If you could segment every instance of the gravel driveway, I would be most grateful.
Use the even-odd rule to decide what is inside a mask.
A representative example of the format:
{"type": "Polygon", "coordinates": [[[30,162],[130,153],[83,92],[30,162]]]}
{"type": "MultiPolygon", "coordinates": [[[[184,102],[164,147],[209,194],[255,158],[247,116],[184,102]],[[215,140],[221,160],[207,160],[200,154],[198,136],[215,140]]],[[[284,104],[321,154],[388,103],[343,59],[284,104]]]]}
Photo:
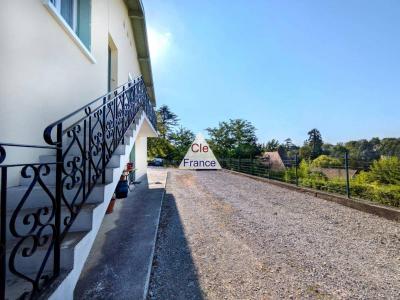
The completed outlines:
{"type": "Polygon", "coordinates": [[[244,177],[220,171],[194,171],[170,170],[167,185],[167,192],[163,205],[148,297],[152,299],[305,299],[400,299],[400,227],[398,223],[323,200],[244,177]]]}

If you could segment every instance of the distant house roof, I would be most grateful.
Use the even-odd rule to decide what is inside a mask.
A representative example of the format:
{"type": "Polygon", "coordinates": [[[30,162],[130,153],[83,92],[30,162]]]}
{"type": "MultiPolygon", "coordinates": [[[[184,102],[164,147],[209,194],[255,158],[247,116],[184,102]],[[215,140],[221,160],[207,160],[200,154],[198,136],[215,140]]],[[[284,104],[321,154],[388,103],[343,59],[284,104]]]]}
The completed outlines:
{"type": "Polygon", "coordinates": [[[285,166],[281,157],[278,151],[275,151],[271,152],[264,152],[261,156],[261,160],[264,164],[268,164],[272,170],[281,170],[285,169],[285,166]]]}
{"type": "Polygon", "coordinates": [[[133,30],[137,54],[141,72],[144,81],[151,101],[154,106],[156,105],[156,101],[154,87],[151,64],[149,48],[147,34],[145,17],[143,5],[141,0],[124,0],[128,9],[128,14],[131,20],[132,30],[133,30]]]}

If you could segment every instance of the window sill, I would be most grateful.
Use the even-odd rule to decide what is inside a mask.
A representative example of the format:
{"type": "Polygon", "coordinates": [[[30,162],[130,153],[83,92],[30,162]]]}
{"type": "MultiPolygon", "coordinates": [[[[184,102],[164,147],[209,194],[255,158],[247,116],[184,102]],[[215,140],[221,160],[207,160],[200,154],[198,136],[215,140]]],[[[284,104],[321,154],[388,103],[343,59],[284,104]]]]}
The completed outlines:
{"type": "Polygon", "coordinates": [[[85,56],[89,59],[91,63],[95,64],[96,62],[95,58],[93,57],[91,53],[87,48],[82,42],[76,34],[66,22],[62,16],[59,13],[54,6],[50,1],[51,0],[42,0],[45,6],[53,17],[54,17],[57,22],[64,30],[70,37],[78,47],[85,56]]]}

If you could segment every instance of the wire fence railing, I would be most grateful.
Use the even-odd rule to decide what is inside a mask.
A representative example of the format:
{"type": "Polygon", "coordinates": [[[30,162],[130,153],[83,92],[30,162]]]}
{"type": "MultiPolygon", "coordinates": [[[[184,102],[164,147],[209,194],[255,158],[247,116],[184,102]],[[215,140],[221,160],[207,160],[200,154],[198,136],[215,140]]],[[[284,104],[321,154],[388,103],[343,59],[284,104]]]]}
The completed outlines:
{"type": "MultiPolygon", "coordinates": [[[[296,156],[292,158],[275,160],[266,159],[261,157],[257,158],[219,158],[218,160],[222,168],[234,171],[279,181],[303,187],[326,192],[343,195],[349,198],[355,198],[369,200],[382,204],[396,207],[400,207],[400,165],[398,161],[394,164],[390,164],[390,158],[383,164],[381,160],[387,159],[383,158],[377,161],[369,161],[350,156],[345,152],[342,157],[324,156],[328,160],[317,163],[318,160],[310,161],[304,159],[300,159],[296,156]]],[[[163,160],[163,167],[179,167],[181,161],[175,160],[163,160]]]]}
{"type": "Polygon", "coordinates": [[[350,158],[346,152],[341,159],[336,158],[335,164],[319,165],[304,160],[300,161],[297,157],[277,162],[266,161],[260,158],[251,159],[247,158],[228,158],[218,159],[223,168],[260,177],[276,180],[299,186],[332,193],[344,195],[349,198],[357,198],[374,201],[383,204],[398,207],[400,207],[400,182],[396,182],[395,178],[399,178],[400,172],[400,168],[396,167],[381,167],[376,175],[371,169],[373,163],[350,158]],[[387,181],[386,183],[379,182],[385,177],[387,181]],[[383,178],[372,178],[374,176],[383,178]]]}

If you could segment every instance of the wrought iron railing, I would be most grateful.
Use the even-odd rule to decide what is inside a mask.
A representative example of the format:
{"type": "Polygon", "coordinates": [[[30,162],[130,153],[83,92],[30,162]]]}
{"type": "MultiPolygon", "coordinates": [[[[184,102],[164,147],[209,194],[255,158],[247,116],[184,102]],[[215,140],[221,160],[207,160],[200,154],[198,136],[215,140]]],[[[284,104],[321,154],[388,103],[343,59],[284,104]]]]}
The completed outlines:
{"type": "Polygon", "coordinates": [[[50,176],[52,167],[58,165],[56,161],[45,163],[3,164],[7,156],[7,148],[17,149],[50,149],[57,151],[57,147],[51,146],[42,146],[0,143],[0,179],[1,199],[0,216],[1,222],[0,229],[0,298],[3,299],[11,297],[6,292],[6,282],[20,281],[21,285],[19,298],[35,298],[44,289],[58,276],[60,267],[60,239],[58,222],[60,207],[57,202],[55,190],[47,186],[44,181],[45,177],[50,176]],[[14,173],[14,169],[20,171],[21,176],[30,180],[30,184],[23,188],[17,199],[13,198],[17,195],[9,196],[7,187],[9,175],[14,173]],[[29,197],[34,189],[42,190],[45,206],[27,210],[24,208],[36,206],[29,202],[35,201],[29,197]],[[23,271],[24,267],[32,259],[39,260],[35,271],[29,274],[23,271]],[[48,265],[53,265],[49,269],[48,265]]]}
{"type": "Polygon", "coordinates": [[[4,299],[6,294],[6,279],[8,270],[20,280],[26,281],[30,286],[21,296],[27,298],[36,298],[60,273],[60,247],[62,242],[96,184],[100,183],[107,183],[107,166],[112,156],[125,141],[127,131],[134,125],[137,118],[143,110],[152,125],[156,130],[156,116],[148,95],[143,79],[139,78],[121,86],[104,96],[97,99],[50,125],[44,130],[44,139],[51,146],[32,146],[42,148],[51,149],[55,152],[54,161],[47,163],[7,165],[1,165],[6,156],[5,146],[31,147],[26,145],[0,144],[1,192],[1,242],[0,299],[4,299]],[[22,177],[29,178],[31,182],[21,199],[7,199],[7,172],[12,167],[22,168],[21,173],[22,177]],[[21,255],[25,258],[33,257],[39,246],[42,251],[45,244],[49,250],[42,258],[41,266],[32,278],[17,270],[13,261],[16,255],[21,255]],[[50,199],[49,205],[30,211],[24,216],[20,216],[29,197],[34,187],[40,187],[50,199]],[[12,214],[10,222],[7,218],[7,204],[10,200],[18,203],[12,214]],[[19,233],[13,224],[17,218],[23,222],[19,226],[25,226],[26,230],[24,234],[19,233]],[[6,247],[8,230],[14,239],[11,249],[6,247]],[[50,272],[44,273],[45,267],[52,255],[54,261],[50,272]],[[54,184],[45,183],[42,177],[55,176],[54,184]],[[67,211],[61,215],[61,206],[67,211]],[[30,246],[26,246],[28,239],[32,240],[30,246]],[[7,254],[7,251],[11,251],[11,255],[7,254]]]}

